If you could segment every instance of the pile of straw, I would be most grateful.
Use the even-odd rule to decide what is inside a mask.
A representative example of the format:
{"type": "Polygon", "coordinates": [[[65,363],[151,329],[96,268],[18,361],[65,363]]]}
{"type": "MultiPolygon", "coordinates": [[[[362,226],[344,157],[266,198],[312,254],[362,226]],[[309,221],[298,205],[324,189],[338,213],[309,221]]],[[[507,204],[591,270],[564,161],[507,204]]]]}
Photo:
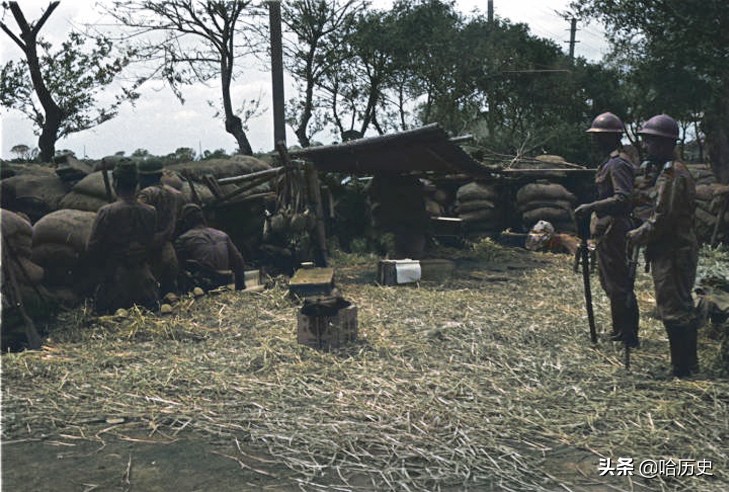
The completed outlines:
{"type": "MultiPolygon", "coordinates": [[[[375,285],[376,258],[337,256],[337,283],[346,298],[358,306],[359,342],[336,352],[322,352],[296,344],[296,311],[283,284],[260,293],[225,292],[196,299],[184,297],[171,316],[160,317],[132,309],[125,317],[94,318],[83,307],[59,318],[43,351],[3,355],[3,440],[56,435],[94,436],[88,429],[101,419],[107,427],[145,424],[153,432],[192,432],[262,450],[304,490],[458,490],[469,487],[480,490],[725,490],[729,487],[727,447],[729,439],[729,383],[718,364],[718,342],[700,337],[701,376],[690,380],[668,379],[668,344],[661,323],[648,315],[654,302],[650,277],[641,271],[637,284],[640,307],[642,347],[633,353],[630,374],[622,366],[622,347],[602,340],[595,348],[590,344],[579,275],[572,272],[571,258],[557,255],[491,251],[460,259],[456,277],[444,283],[421,282],[419,286],[382,287],[375,285]],[[712,460],[712,476],[640,478],[637,467],[643,459],[712,460]],[[633,476],[598,476],[599,459],[633,457],[636,469],[633,476]]],[[[594,299],[599,331],[609,331],[609,307],[594,278],[594,299]]]]}

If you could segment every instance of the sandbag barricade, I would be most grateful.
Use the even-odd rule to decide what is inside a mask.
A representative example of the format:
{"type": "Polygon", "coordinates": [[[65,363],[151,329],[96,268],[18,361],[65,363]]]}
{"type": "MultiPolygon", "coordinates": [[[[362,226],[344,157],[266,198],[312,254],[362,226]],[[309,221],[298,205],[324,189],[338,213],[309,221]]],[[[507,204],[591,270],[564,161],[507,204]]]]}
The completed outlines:
{"type": "Polygon", "coordinates": [[[700,243],[709,243],[713,235],[720,212],[724,213],[717,233],[716,240],[726,242],[729,240],[729,208],[726,203],[729,198],[729,185],[723,185],[715,182],[711,183],[707,183],[708,179],[703,179],[696,186],[696,198],[695,221],[696,233],[700,243]]]}
{"type": "Polygon", "coordinates": [[[85,260],[86,254],[86,244],[90,234],[96,214],[92,212],[68,209],[63,209],[47,215],[37,222],[33,230],[32,253],[32,258],[34,262],[43,267],[46,273],[44,283],[49,290],[67,303],[73,304],[82,297],[90,293],[92,279],[85,260]]]}
{"type": "Polygon", "coordinates": [[[464,235],[469,239],[476,239],[486,237],[493,237],[499,234],[504,228],[504,216],[500,191],[497,185],[472,182],[459,188],[456,194],[456,214],[463,220],[464,235]]]}
{"type": "Polygon", "coordinates": [[[2,231],[2,282],[0,286],[2,290],[2,346],[3,350],[25,339],[23,328],[23,319],[20,312],[21,306],[30,317],[34,318],[46,313],[51,307],[49,303],[50,296],[42,285],[44,274],[43,268],[31,260],[31,247],[33,228],[27,220],[14,212],[1,209],[0,223],[2,231]]]}
{"type": "Polygon", "coordinates": [[[517,208],[522,218],[522,223],[527,230],[531,229],[540,219],[551,223],[557,232],[575,232],[575,224],[573,210],[577,200],[575,195],[569,191],[561,184],[545,182],[527,183],[516,192],[516,202],[517,208]]]}
{"type": "MultiPolygon", "coordinates": [[[[92,212],[97,212],[99,208],[109,203],[103,176],[101,170],[88,175],[78,182],[66,196],[61,200],[60,204],[62,209],[71,209],[92,212]]],[[[112,201],[116,200],[116,195],[111,185],[111,193],[112,201]]],[[[110,184],[114,182],[109,174],[110,184]]]]}
{"type": "Polygon", "coordinates": [[[39,166],[38,170],[34,172],[13,176],[2,180],[0,196],[2,197],[2,208],[9,210],[26,214],[34,223],[44,215],[61,208],[61,201],[68,192],[70,187],[61,180],[51,169],[39,166]]]}

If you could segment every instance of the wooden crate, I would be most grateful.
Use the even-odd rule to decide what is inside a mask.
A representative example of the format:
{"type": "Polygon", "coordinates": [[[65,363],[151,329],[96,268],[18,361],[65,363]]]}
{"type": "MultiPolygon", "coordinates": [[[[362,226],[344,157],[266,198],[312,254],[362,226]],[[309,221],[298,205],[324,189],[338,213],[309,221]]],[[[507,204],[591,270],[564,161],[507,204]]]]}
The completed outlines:
{"type": "Polygon", "coordinates": [[[357,340],[357,307],[352,304],[339,310],[335,316],[310,316],[303,314],[300,310],[297,314],[297,343],[320,349],[326,350],[340,347],[357,340]]]}
{"type": "Polygon", "coordinates": [[[289,292],[301,298],[315,296],[326,296],[330,295],[334,286],[334,268],[305,268],[297,270],[289,282],[289,292]]]}

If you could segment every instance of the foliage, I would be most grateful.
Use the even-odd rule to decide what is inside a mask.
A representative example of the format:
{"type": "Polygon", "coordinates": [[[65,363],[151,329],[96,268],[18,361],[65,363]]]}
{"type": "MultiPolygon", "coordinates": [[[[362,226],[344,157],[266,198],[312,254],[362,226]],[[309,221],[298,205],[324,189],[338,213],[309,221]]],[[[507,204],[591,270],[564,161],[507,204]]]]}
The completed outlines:
{"type": "MultiPolygon", "coordinates": [[[[252,155],[252,149],[245,132],[242,119],[234,111],[231,93],[231,85],[236,76],[241,76],[235,65],[236,59],[254,53],[259,45],[254,36],[255,30],[251,19],[259,12],[251,0],[221,1],[169,0],[162,2],[147,0],[139,0],[132,2],[115,1],[107,12],[130,30],[129,37],[137,40],[138,60],[153,64],[155,69],[151,76],[165,81],[183,103],[182,86],[198,82],[207,82],[217,78],[220,82],[222,105],[226,131],[235,137],[241,154],[252,155]]],[[[253,116],[258,109],[254,103],[254,108],[248,117],[253,116]]]]}
{"type": "Polygon", "coordinates": [[[729,182],[729,69],[729,33],[722,26],[729,24],[729,12],[724,1],[716,0],[688,0],[680,2],[669,0],[628,0],[620,2],[609,2],[602,0],[588,0],[571,3],[578,14],[597,20],[605,25],[612,44],[611,60],[614,65],[624,72],[634,95],[633,113],[637,119],[647,118],[656,113],[665,112],[680,120],[684,129],[701,122],[701,127],[694,132],[701,139],[701,132],[705,133],[714,172],[721,182],[729,182]]]}
{"type": "Polygon", "coordinates": [[[356,16],[365,8],[366,4],[363,0],[296,0],[282,3],[282,20],[293,36],[284,40],[284,51],[286,67],[294,79],[299,94],[289,102],[287,120],[294,129],[301,146],[306,147],[311,144],[311,137],[322,130],[329,119],[322,107],[322,96],[314,91],[322,84],[326,75],[338,71],[342,62],[351,56],[344,44],[354,29],[356,16]]]}
{"type": "Polygon", "coordinates": [[[0,72],[0,106],[20,111],[32,121],[40,137],[39,144],[42,160],[48,161],[53,157],[56,141],[70,134],[92,128],[116,116],[120,105],[126,101],[134,101],[140,96],[136,89],[144,82],[143,78],[124,85],[119,85],[112,102],[105,105],[100,104],[102,92],[108,97],[108,88],[128,65],[133,52],[127,49],[116,49],[111,39],[102,35],[89,35],[74,31],[70,31],[66,40],[55,50],[50,43],[38,38],[41,28],[59,3],[52,3],[38,22],[28,23],[16,2],[2,3],[5,11],[11,11],[20,31],[18,36],[4,22],[0,22],[0,27],[23,51],[24,59],[6,61],[0,72]]]}

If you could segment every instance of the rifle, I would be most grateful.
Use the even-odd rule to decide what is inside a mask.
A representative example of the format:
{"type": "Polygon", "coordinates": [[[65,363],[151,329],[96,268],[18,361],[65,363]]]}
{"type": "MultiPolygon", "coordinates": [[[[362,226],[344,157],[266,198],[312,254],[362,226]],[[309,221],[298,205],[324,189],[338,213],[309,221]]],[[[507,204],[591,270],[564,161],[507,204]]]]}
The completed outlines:
{"type": "Polygon", "coordinates": [[[580,244],[576,254],[574,268],[577,269],[578,265],[581,265],[583,281],[585,301],[591,340],[593,344],[597,344],[597,336],[593,309],[592,302],[592,298],[590,282],[590,263],[589,256],[588,241],[590,234],[589,228],[590,220],[590,216],[577,221],[577,229],[580,240],[580,244]]]}
{"type": "MultiPolygon", "coordinates": [[[[628,292],[626,298],[626,306],[629,310],[633,307],[633,303],[635,299],[632,287],[635,281],[640,252],[640,247],[629,245],[627,257],[628,273],[629,284],[631,288],[628,292]]],[[[630,368],[630,351],[629,340],[626,333],[624,336],[624,365],[627,372],[630,368]]]]}

